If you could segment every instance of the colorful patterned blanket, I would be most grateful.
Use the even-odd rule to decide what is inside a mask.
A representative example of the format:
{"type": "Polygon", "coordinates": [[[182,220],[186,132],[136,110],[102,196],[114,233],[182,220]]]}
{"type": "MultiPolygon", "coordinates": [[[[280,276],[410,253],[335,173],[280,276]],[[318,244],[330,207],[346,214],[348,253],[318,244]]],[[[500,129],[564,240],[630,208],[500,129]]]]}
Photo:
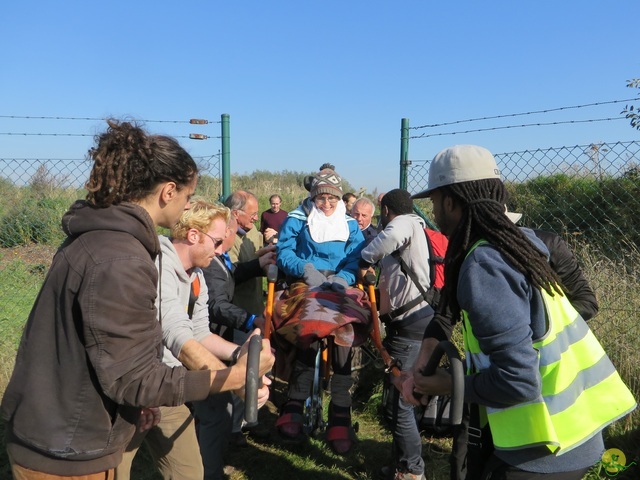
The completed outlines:
{"type": "Polygon", "coordinates": [[[309,287],[301,281],[291,285],[289,289],[282,292],[275,302],[273,314],[273,319],[276,332],[290,343],[301,349],[308,348],[311,344],[319,339],[329,336],[333,336],[335,345],[352,347],[362,344],[368,337],[371,324],[370,304],[364,292],[356,288],[347,288],[344,293],[318,287],[309,287]]]}

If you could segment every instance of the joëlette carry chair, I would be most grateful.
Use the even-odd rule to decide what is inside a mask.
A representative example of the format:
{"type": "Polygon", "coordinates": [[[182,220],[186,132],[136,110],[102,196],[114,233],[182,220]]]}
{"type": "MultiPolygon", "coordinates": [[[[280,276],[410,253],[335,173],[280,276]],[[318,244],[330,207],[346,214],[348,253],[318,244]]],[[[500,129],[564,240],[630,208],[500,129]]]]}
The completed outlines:
{"type": "MultiPolygon", "coordinates": [[[[369,303],[364,292],[355,288],[347,288],[344,293],[334,291],[330,289],[310,288],[302,282],[292,284],[288,290],[282,291],[278,297],[275,293],[277,270],[274,265],[267,273],[268,286],[264,336],[271,340],[277,351],[277,362],[289,366],[293,363],[291,360],[296,348],[307,349],[313,344],[319,345],[316,357],[313,381],[308,398],[304,403],[303,424],[303,433],[308,434],[324,430],[326,423],[323,418],[323,396],[330,374],[330,349],[335,345],[353,347],[362,344],[369,336],[370,324],[369,303]]],[[[275,370],[280,378],[287,380],[288,376],[284,365],[277,365],[275,370]]],[[[251,368],[251,358],[249,358],[247,371],[249,376],[251,368]]],[[[247,385],[247,396],[250,397],[249,390],[250,381],[247,385]]],[[[251,390],[258,388],[251,383],[251,390]]],[[[254,413],[247,411],[251,419],[254,413]]]]}

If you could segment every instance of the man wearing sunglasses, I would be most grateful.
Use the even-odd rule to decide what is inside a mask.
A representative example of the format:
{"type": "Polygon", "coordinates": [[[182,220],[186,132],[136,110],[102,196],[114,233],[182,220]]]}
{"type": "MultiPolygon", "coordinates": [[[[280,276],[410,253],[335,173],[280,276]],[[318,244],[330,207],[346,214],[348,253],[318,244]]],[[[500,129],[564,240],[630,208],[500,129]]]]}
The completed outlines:
{"type": "MultiPolygon", "coordinates": [[[[164,342],[163,362],[170,366],[184,366],[191,370],[207,368],[215,370],[228,367],[224,362],[235,363],[242,348],[209,331],[208,292],[201,268],[208,267],[215,256],[222,253],[230,214],[228,208],[199,200],[192,200],[190,209],[184,212],[178,222],[171,230],[171,237],[159,236],[162,254],[158,263],[160,274],[157,300],[164,342]]],[[[230,392],[224,392],[192,404],[199,422],[198,439],[190,410],[185,406],[163,407],[160,423],[149,431],[136,435],[128,447],[121,464],[116,471],[117,480],[129,479],[132,459],[144,439],[151,450],[153,459],[165,477],[200,480],[223,478],[223,454],[230,423],[229,415],[221,422],[213,405],[226,410],[226,405],[230,400],[230,392]]],[[[259,405],[266,403],[269,394],[267,386],[271,382],[264,377],[264,386],[258,391],[259,405]]],[[[261,358],[261,373],[270,367],[271,353],[261,358]]],[[[236,393],[242,395],[244,379],[236,393]]]]}

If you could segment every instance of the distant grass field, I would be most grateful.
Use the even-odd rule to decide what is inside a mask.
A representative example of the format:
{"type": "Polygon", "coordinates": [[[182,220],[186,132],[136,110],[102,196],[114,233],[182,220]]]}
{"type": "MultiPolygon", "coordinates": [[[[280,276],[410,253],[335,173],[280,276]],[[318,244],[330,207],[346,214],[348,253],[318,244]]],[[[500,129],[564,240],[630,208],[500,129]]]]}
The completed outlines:
{"type": "MultiPolygon", "coordinates": [[[[229,449],[227,470],[230,480],[279,480],[284,479],[325,480],[356,480],[375,479],[381,467],[390,460],[391,435],[378,417],[381,372],[370,365],[362,371],[358,388],[355,394],[354,418],[359,424],[359,441],[352,454],[346,457],[337,456],[328,448],[321,435],[297,446],[285,445],[273,434],[268,441],[259,443],[250,440],[248,447],[229,449]]],[[[619,272],[620,266],[606,262],[594,255],[587,259],[586,272],[589,279],[597,288],[602,312],[591,324],[623,376],[637,396],[640,383],[640,366],[637,360],[639,336],[630,336],[624,332],[639,331],[636,324],[628,324],[619,311],[640,311],[640,291],[632,276],[619,272]]],[[[0,396],[3,392],[12,370],[14,359],[23,326],[47,269],[48,262],[36,258],[34,254],[21,255],[14,250],[0,249],[0,396]]],[[[627,455],[627,463],[640,463],[640,432],[638,428],[638,413],[615,424],[605,432],[607,448],[617,447],[627,455]]],[[[451,447],[450,440],[423,438],[423,454],[427,466],[426,475],[429,480],[448,480],[448,453],[451,447]]],[[[274,385],[271,401],[260,411],[260,421],[273,429],[278,407],[283,402],[285,385],[279,381],[274,385]]],[[[147,453],[142,449],[133,465],[132,478],[138,480],[157,480],[161,478],[154,470],[147,453]]],[[[3,425],[0,421],[0,480],[11,478],[4,446],[3,425]]],[[[640,470],[635,466],[615,477],[621,479],[640,478],[640,470]]],[[[595,468],[585,479],[592,480],[609,476],[595,468]]]]}

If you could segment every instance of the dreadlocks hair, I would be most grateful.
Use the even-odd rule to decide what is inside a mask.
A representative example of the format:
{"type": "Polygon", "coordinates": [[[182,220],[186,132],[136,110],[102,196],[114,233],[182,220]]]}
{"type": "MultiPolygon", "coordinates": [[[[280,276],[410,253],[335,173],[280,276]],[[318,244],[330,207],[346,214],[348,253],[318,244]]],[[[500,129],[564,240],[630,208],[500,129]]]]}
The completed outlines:
{"type": "Polygon", "coordinates": [[[471,247],[479,240],[485,240],[493,246],[520,272],[524,275],[534,287],[544,290],[552,296],[556,293],[562,294],[562,282],[550,266],[546,257],[504,213],[508,195],[503,182],[498,179],[486,179],[453,184],[442,187],[443,196],[450,196],[455,203],[463,208],[463,212],[460,223],[450,239],[445,259],[445,279],[444,296],[455,319],[459,317],[460,309],[457,299],[457,285],[461,266],[471,247]]]}
{"type": "Polygon", "coordinates": [[[198,173],[198,168],[192,157],[171,137],[160,135],[150,135],[137,125],[112,119],[107,119],[108,129],[95,137],[95,146],[89,150],[88,156],[94,162],[89,179],[85,185],[87,192],[86,200],[98,207],[105,207],[123,202],[133,202],[141,200],[153,192],[160,183],[172,181],[176,183],[178,190],[192,182],[198,173]]]}

